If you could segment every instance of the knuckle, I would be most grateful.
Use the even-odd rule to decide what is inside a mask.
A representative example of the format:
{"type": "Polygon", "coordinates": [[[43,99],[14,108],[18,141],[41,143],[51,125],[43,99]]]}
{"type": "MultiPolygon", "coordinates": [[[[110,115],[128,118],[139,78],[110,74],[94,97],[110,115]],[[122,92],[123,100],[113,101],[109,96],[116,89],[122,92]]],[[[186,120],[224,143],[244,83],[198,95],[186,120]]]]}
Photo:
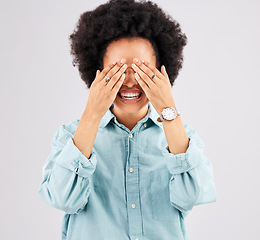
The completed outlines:
{"type": "Polygon", "coordinates": [[[115,72],[115,71],[116,70],[112,69],[108,72],[107,77],[108,75],[111,79],[112,78],[115,72]]]}
{"type": "Polygon", "coordinates": [[[103,78],[106,74],[106,70],[104,68],[102,71],[98,76],[98,77],[103,78]]]}
{"type": "Polygon", "coordinates": [[[110,67],[106,67],[104,68],[103,68],[101,72],[103,72],[108,71],[106,70],[110,67]]]}
{"type": "Polygon", "coordinates": [[[112,78],[114,80],[120,78],[122,73],[123,72],[119,71],[115,74],[114,75],[112,78]]]}
{"type": "Polygon", "coordinates": [[[110,80],[113,81],[116,79],[116,75],[113,75],[110,80]]]}
{"type": "Polygon", "coordinates": [[[104,71],[107,72],[111,69],[111,66],[109,64],[105,69],[104,67],[104,71]]]}
{"type": "Polygon", "coordinates": [[[110,80],[113,79],[114,75],[114,73],[110,72],[106,75],[111,78],[110,79],[110,80]]]}

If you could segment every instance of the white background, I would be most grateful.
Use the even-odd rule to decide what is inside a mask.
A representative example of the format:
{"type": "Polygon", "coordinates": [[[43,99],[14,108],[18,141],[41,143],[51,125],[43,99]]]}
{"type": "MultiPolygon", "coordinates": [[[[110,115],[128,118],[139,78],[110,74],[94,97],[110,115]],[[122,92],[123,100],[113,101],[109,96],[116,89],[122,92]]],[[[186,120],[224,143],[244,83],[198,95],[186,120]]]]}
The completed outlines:
{"type": "MultiPolygon", "coordinates": [[[[194,1],[161,0],[155,2],[181,24],[182,29],[188,37],[188,43],[184,51],[184,63],[173,90],[175,102],[182,114],[183,121],[195,128],[205,143],[205,153],[211,161],[214,169],[218,202],[195,206],[186,219],[186,223],[190,240],[242,240],[259,238],[259,209],[260,196],[259,191],[260,175],[259,132],[260,75],[259,71],[260,61],[259,1],[204,1],[200,0],[194,1]]],[[[106,1],[70,1],[2,0],[0,4],[0,27],[1,31],[0,46],[0,68],[1,76],[0,85],[1,127],[0,184],[1,190],[0,239],[52,240],[61,239],[61,224],[63,212],[53,208],[42,201],[37,192],[42,178],[42,167],[50,151],[52,137],[59,126],[80,118],[87,101],[88,90],[80,77],[77,69],[72,66],[68,37],[72,32],[81,13],[95,8],[106,1]]]]}

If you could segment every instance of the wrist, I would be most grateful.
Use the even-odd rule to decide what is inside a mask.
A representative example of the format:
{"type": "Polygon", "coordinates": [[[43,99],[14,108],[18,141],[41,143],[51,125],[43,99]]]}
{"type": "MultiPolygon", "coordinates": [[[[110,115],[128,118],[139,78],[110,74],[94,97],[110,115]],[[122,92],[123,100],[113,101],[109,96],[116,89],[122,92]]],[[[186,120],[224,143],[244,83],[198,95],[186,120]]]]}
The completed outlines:
{"type": "Polygon", "coordinates": [[[96,114],[96,112],[91,110],[90,108],[85,108],[85,109],[82,116],[84,118],[90,122],[100,122],[100,121],[102,117],[96,114]]]}
{"type": "Polygon", "coordinates": [[[163,106],[162,105],[159,109],[159,114],[167,107],[171,107],[177,109],[174,101],[170,101],[172,102],[169,102],[163,106]]]}

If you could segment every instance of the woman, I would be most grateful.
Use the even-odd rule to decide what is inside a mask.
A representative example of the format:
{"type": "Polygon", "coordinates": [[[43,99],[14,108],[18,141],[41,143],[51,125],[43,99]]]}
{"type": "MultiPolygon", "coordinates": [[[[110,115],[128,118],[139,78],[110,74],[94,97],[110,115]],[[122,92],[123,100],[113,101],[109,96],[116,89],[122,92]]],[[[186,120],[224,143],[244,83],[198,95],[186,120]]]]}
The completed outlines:
{"type": "Polygon", "coordinates": [[[65,212],[62,225],[62,239],[77,240],[94,239],[98,240],[109,239],[124,240],[128,239],[175,240],[188,239],[184,219],[195,205],[217,201],[211,162],[204,155],[204,143],[192,127],[183,123],[175,103],[171,88],[182,66],[183,57],[182,52],[187,40],[178,23],[165,14],[156,4],[149,2],[136,2],[132,0],[112,0],[93,10],[82,14],[75,30],[70,36],[71,44],[71,53],[74,57],[73,63],[78,66],[81,77],[86,84],[90,88],[86,107],[80,119],[60,126],[53,138],[51,152],[43,168],[43,180],[38,191],[43,200],[52,206],[65,212]]]}

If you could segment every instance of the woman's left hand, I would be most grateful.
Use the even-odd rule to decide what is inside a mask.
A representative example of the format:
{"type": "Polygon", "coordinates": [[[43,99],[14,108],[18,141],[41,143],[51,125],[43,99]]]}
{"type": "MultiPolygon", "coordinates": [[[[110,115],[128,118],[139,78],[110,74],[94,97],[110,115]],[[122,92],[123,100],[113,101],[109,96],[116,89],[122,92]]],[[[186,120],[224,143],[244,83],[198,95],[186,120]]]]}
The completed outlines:
{"type": "Polygon", "coordinates": [[[164,66],[161,67],[161,72],[155,67],[147,61],[139,60],[136,63],[136,57],[133,62],[136,64],[132,64],[132,68],[134,69],[135,73],[135,78],[145,93],[147,97],[159,115],[166,106],[172,107],[176,108],[172,92],[172,90],[168,75],[166,71],[164,66]],[[155,73],[155,76],[152,80],[151,78],[155,73]]]}

